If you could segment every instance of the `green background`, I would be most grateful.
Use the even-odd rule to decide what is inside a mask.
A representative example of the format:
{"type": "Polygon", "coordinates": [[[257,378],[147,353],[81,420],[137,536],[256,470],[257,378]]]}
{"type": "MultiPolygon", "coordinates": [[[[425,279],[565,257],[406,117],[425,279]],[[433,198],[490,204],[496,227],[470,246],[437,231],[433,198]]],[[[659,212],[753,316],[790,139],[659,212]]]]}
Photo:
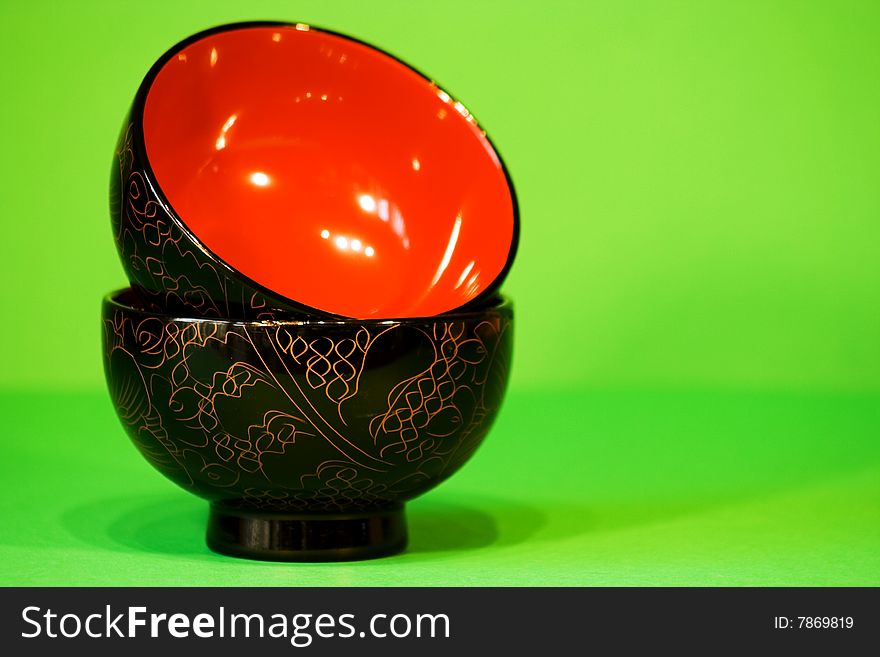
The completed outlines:
{"type": "Polygon", "coordinates": [[[2,3],[0,139],[0,408],[3,482],[0,584],[513,584],[880,585],[880,39],[880,3],[843,1],[419,2],[52,2],[2,3]],[[215,24],[255,18],[310,22],[372,42],[414,64],[463,100],[494,138],[516,183],[522,214],[522,246],[505,288],[517,301],[517,343],[510,392],[497,425],[472,463],[441,488],[410,504],[411,550],[397,557],[355,564],[279,565],[245,562],[213,555],[202,544],[205,505],[164,481],[130,448],[103,390],[98,321],[100,296],[126,283],[108,228],[107,188],[114,141],[135,89],[152,62],[178,39],[215,24]]]}

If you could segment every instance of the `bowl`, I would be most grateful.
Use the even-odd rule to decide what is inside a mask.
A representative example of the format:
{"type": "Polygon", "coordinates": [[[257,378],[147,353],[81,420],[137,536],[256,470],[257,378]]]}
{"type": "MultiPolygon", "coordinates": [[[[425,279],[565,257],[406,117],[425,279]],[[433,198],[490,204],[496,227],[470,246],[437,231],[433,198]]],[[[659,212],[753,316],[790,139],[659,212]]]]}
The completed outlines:
{"type": "Polygon", "coordinates": [[[511,266],[517,247],[519,222],[516,198],[508,172],[493,144],[465,106],[426,77],[393,56],[357,40],[303,24],[249,23],[223,26],[197,34],[173,47],[156,62],[140,85],[118,141],[111,185],[111,212],[116,243],[131,284],[157,307],[212,317],[266,318],[293,313],[360,318],[398,318],[430,316],[480,304],[494,294],[511,266]]]}
{"type": "Polygon", "coordinates": [[[469,310],[432,317],[395,320],[215,320],[158,314],[147,309],[137,293],[130,289],[108,295],[103,302],[104,354],[106,378],[115,409],[130,438],[149,463],[179,486],[211,502],[207,541],[214,551],[238,556],[272,560],[335,560],[367,558],[398,552],[407,543],[403,503],[436,486],[458,470],[482,442],[498,412],[506,388],[512,348],[512,305],[499,296],[469,310]]]}

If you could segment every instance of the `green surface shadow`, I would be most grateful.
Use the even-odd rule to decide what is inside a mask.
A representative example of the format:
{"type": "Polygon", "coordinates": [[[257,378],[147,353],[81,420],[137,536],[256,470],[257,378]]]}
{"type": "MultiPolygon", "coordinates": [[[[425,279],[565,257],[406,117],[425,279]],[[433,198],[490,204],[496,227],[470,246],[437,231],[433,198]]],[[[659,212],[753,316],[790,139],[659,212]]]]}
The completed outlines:
{"type": "Polygon", "coordinates": [[[518,544],[533,538],[546,524],[547,518],[543,511],[529,505],[498,498],[489,498],[480,496],[472,505],[433,499],[424,503],[412,503],[408,505],[407,514],[410,540],[408,553],[434,553],[490,547],[503,547],[518,544]]]}
{"type": "MultiPolygon", "coordinates": [[[[205,545],[204,538],[208,508],[207,502],[185,496],[167,494],[163,495],[111,497],[71,507],[62,513],[60,520],[64,530],[76,540],[101,549],[117,552],[143,552],[152,554],[196,557],[215,556],[205,545]]],[[[535,508],[505,500],[480,498],[478,506],[432,500],[426,504],[412,504],[407,507],[410,541],[407,553],[427,555],[517,544],[532,537],[547,522],[544,514],[535,508]]]]}
{"type": "Polygon", "coordinates": [[[70,507],[61,515],[61,524],[66,531],[76,539],[97,548],[120,552],[142,552],[182,556],[211,554],[204,542],[204,536],[208,510],[207,503],[195,498],[171,494],[162,495],[110,497],[70,507]]]}

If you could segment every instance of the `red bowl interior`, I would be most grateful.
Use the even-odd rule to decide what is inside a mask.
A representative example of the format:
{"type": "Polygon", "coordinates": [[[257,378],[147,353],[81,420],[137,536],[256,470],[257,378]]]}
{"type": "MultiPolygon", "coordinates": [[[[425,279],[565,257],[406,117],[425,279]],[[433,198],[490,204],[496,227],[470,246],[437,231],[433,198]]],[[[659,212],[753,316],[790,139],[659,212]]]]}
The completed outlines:
{"type": "Polygon", "coordinates": [[[303,25],[234,28],[206,35],[172,54],[154,76],[143,107],[143,130],[146,152],[157,184],[180,219],[203,246],[245,277],[274,293],[322,311],[357,318],[429,316],[456,308],[497,286],[515,246],[515,202],[505,171],[492,145],[467,110],[426,78],[387,54],[352,40],[303,25]]]}

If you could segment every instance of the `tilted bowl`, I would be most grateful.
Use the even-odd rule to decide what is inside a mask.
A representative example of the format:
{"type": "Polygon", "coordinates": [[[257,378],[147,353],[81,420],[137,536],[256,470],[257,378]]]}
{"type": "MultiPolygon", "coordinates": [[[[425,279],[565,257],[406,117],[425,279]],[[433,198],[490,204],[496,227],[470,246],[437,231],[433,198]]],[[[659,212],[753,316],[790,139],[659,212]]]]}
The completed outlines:
{"type": "Polygon", "coordinates": [[[129,436],[146,459],[167,478],[211,503],[207,542],[216,551],[247,557],[283,560],[336,560],[379,556],[403,549],[407,538],[402,503],[434,487],[458,470],[483,440],[499,409],[506,387],[512,347],[512,307],[510,301],[495,297],[477,308],[441,316],[390,321],[360,320],[216,320],[159,314],[147,310],[137,294],[129,289],[107,296],[103,304],[105,372],[113,404],[129,436]]]}
{"type": "Polygon", "coordinates": [[[280,312],[366,318],[392,318],[430,316],[481,303],[492,295],[506,275],[517,249],[519,222],[515,194],[506,169],[490,140],[464,105],[417,71],[383,51],[342,35],[300,24],[246,23],[219,27],[196,35],[176,45],[156,62],[139,88],[119,139],[111,184],[111,211],[117,247],[132,285],[159,309],[174,309],[209,317],[270,317],[280,312]]]}

